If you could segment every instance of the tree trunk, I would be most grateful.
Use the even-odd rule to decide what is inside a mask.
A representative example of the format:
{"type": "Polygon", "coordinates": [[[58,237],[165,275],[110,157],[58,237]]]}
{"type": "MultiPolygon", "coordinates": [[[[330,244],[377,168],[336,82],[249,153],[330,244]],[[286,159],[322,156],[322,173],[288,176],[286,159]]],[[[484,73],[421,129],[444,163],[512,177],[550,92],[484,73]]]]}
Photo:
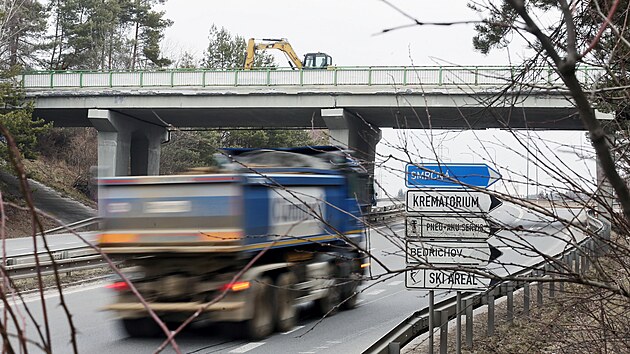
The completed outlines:
{"type": "Polygon", "coordinates": [[[55,32],[53,42],[53,46],[49,65],[49,69],[55,69],[58,65],[58,60],[55,66],[55,57],[58,44],[60,53],[61,51],[61,43],[62,39],[61,39],[59,34],[60,28],[60,21],[59,16],[60,11],[59,7],[60,3],[60,0],[57,0],[56,11],[55,28],[55,32]]]}
{"type": "Polygon", "coordinates": [[[593,110],[575,74],[575,66],[573,66],[572,71],[561,67],[559,71],[566,85],[575,101],[580,117],[590,134],[592,144],[605,175],[618,197],[626,220],[630,221],[630,193],[624,181],[620,176],[616,168],[615,163],[611,155],[606,132],[596,118],[593,110]]]}

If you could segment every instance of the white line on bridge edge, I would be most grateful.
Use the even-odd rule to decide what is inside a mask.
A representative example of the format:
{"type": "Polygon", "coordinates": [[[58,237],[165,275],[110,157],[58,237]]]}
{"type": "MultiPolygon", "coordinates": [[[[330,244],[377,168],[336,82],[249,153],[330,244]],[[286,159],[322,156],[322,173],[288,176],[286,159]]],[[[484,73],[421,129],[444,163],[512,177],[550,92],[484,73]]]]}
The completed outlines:
{"type": "Polygon", "coordinates": [[[256,348],[260,346],[265,344],[267,342],[252,342],[232,350],[227,353],[244,353],[256,348]]]}

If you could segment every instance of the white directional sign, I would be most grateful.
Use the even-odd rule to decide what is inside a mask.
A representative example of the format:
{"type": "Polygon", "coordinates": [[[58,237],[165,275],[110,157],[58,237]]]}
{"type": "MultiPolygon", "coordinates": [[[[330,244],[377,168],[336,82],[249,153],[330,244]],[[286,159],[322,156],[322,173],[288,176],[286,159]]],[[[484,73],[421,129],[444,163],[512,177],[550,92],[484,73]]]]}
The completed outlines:
{"type": "Polygon", "coordinates": [[[410,270],[406,271],[405,285],[409,288],[427,289],[436,290],[466,290],[470,291],[474,290],[478,290],[482,291],[487,289],[490,283],[490,279],[479,275],[462,271],[443,270],[433,269],[419,269],[417,270],[410,270]]]}
{"type": "Polygon", "coordinates": [[[451,239],[457,238],[478,239],[486,240],[489,236],[490,232],[490,227],[486,219],[475,215],[469,217],[459,216],[429,215],[422,215],[420,216],[409,216],[406,218],[407,236],[410,239],[418,238],[435,239],[442,239],[446,238],[451,239]]]}
{"type": "Polygon", "coordinates": [[[413,189],[407,191],[406,200],[406,263],[410,268],[423,266],[432,269],[415,269],[406,271],[406,284],[407,288],[477,291],[484,291],[489,285],[490,279],[463,270],[444,270],[447,268],[484,269],[490,261],[491,256],[497,258],[497,251],[492,251],[487,241],[492,232],[486,214],[500,206],[502,202],[489,191],[483,191],[478,188],[490,186],[500,178],[500,174],[487,165],[450,163],[445,165],[438,163],[413,163],[406,166],[406,186],[413,189]]]}
{"type": "Polygon", "coordinates": [[[407,193],[406,207],[408,212],[435,213],[486,213],[502,204],[497,198],[487,193],[477,191],[459,190],[408,190],[407,193]]]}
{"type": "Polygon", "coordinates": [[[406,247],[407,251],[406,256],[406,260],[408,264],[430,264],[437,267],[440,265],[449,265],[484,266],[488,263],[490,256],[490,250],[487,242],[440,242],[408,241],[406,247]]]}

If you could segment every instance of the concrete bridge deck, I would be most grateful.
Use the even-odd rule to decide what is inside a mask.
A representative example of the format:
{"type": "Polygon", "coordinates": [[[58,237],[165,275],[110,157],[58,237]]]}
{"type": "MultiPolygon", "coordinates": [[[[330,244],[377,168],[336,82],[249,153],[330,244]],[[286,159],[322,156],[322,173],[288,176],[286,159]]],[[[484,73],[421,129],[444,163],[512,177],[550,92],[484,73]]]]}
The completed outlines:
{"type": "MultiPolygon", "coordinates": [[[[330,108],[341,108],[376,127],[435,129],[475,129],[498,128],[529,129],[584,129],[556,74],[547,68],[538,68],[525,71],[512,67],[354,67],[329,70],[292,70],[280,68],[261,70],[204,70],[200,69],[156,71],[110,72],[41,72],[25,73],[21,78],[28,97],[35,99],[35,114],[60,126],[90,126],[87,114],[88,109],[108,109],[129,117],[160,125],[169,124],[182,127],[327,127],[320,110],[330,108]],[[513,81],[526,84],[509,86],[513,81]]],[[[600,72],[586,68],[578,72],[585,83],[597,81],[600,72]]]]}

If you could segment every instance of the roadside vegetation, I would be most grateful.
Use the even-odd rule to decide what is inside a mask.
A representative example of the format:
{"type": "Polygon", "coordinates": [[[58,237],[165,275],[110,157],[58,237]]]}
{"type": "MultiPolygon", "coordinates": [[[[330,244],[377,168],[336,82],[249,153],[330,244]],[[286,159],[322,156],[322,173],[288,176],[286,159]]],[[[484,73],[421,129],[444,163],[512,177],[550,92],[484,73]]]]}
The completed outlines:
{"type": "MultiPolygon", "coordinates": [[[[628,120],[630,96],[627,67],[630,39],[626,23],[630,3],[621,0],[581,2],[508,0],[471,2],[470,6],[479,11],[484,20],[478,23],[474,45],[483,52],[509,46],[511,35],[525,38],[533,55],[522,63],[523,70],[506,79],[504,92],[516,90],[525,94],[531,90],[563,92],[576,106],[593,149],[575,152],[576,156],[587,159],[596,157],[601,165],[600,179],[578,176],[564,166],[554,165],[547,152],[535,146],[546,146],[549,142],[530,145],[520,132],[513,132],[519,146],[541,171],[556,178],[561,184],[538,185],[544,192],[541,197],[563,196],[586,209],[597,208],[599,218],[611,226],[614,236],[591,233],[574,220],[560,217],[553,207],[544,207],[508,192],[487,191],[504,200],[536,211],[565,225],[571,225],[597,240],[607,251],[604,256],[592,259],[594,266],[589,274],[577,274],[565,268],[556,275],[556,281],[566,281],[565,292],[531,315],[499,329],[497,338],[476,339],[475,352],[557,352],[561,353],[630,351],[630,267],[628,237],[630,230],[630,206],[628,144],[628,120]],[[550,70],[561,79],[544,87],[533,87],[528,75],[544,75],[550,70]],[[600,73],[587,85],[576,77],[577,68],[588,65],[600,73]],[[600,111],[614,114],[614,119],[604,122],[597,120],[593,111],[595,105],[600,111]]],[[[201,67],[223,69],[242,65],[245,40],[213,26],[209,34],[208,50],[201,59],[184,52],[180,57],[169,57],[159,48],[164,29],[171,24],[155,7],[159,0],[112,1],[106,9],[96,2],[59,1],[43,6],[37,1],[5,1],[0,6],[0,67],[2,71],[0,99],[1,169],[18,175],[21,184],[19,200],[9,200],[30,209],[23,213],[6,207],[0,211],[4,220],[25,220],[21,226],[2,226],[2,236],[23,230],[41,232],[49,226],[33,208],[26,177],[35,178],[93,206],[92,167],[96,165],[96,130],[89,128],[55,128],[32,116],[32,107],[24,100],[18,84],[11,79],[17,71],[27,69],[88,69],[93,70],[201,67]]],[[[191,167],[211,165],[217,147],[292,146],[322,143],[326,136],[322,132],[300,131],[265,131],[245,129],[217,131],[173,131],[171,143],[163,147],[161,166],[163,173],[178,172],[191,167]]],[[[10,306],[4,306],[5,320],[0,322],[0,333],[5,348],[25,348],[27,340],[32,340],[45,352],[51,352],[50,324],[43,320],[36,333],[27,333],[10,306]],[[7,323],[11,323],[15,331],[8,331],[7,323]]],[[[72,350],[77,353],[75,326],[62,291],[63,274],[56,271],[49,279],[39,275],[33,283],[41,299],[42,312],[46,313],[43,291],[48,280],[57,288],[69,327],[72,350]]],[[[402,163],[415,163],[423,159],[440,160],[441,154],[438,140],[431,146],[433,156],[417,156],[410,147],[416,142],[411,139],[393,147],[407,154],[402,163]]],[[[7,300],[20,289],[10,278],[3,263],[0,299],[7,300]]],[[[510,230],[521,252],[537,252],[522,236],[523,226],[510,230]]],[[[506,278],[475,269],[461,267],[461,271],[481,273],[499,282],[506,278]]],[[[391,238],[401,256],[404,252],[404,236],[391,238]]],[[[522,175],[506,182],[532,185],[535,181],[522,175]]],[[[374,275],[378,280],[405,269],[386,269],[385,274],[374,275]]],[[[485,161],[493,161],[488,151],[477,151],[476,155],[485,161]]],[[[508,105],[518,105],[498,93],[494,99],[508,105]]],[[[260,65],[275,65],[268,57],[260,56],[260,65]]],[[[431,25],[410,16],[419,27],[431,25]]],[[[2,206],[6,204],[8,191],[2,191],[2,206]]],[[[378,156],[382,164],[392,156],[378,156]]],[[[419,268],[431,268],[431,264],[420,264],[419,268]]]]}
{"type": "MultiPolygon", "coordinates": [[[[469,349],[465,343],[465,334],[462,334],[462,354],[499,353],[513,354],[528,353],[625,353],[630,351],[630,342],[627,337],[630,324],[627,317],[627,300],[622,296],[612,296],[604,290],[578,283],[565,283],[561,292],[556,282],[554,296],[550,295],[548,282],[543,287],[543,306],[537,306],[535,287],[531,287],[529,316],[524,313],[523,290],[514,292],[514,317],[512,322],[507,321],[507,302],[504,297],[495,304],[495,327],[493,336],[487,336],[487,311],[483,307],[475,314],[473,322],[473,346],[469,349]]],[[[606,257],[599,262],[611,274],[623,274],[627,271],[623,268],[630,259],[626,256],[622,262],[606,257]]],[[[424,336],[415,340],[403,349],[402,353],[428,353],[428,338],[424,336]]],[[[448,353],[456,353],[455,328],[451,320],[448,341],[448,353]]],[[[616,233],[612,235],[614,241],[628,246],[628,241],[616,233]]],[[[434,341],[439,343],[439,329],[434,332],[434,341]]],[[[590,270],[586,276],[597,277],[596,271],[590,270]]],[[[462,326],[465,327],[465,318],[462,318],[462,326]]]]}

